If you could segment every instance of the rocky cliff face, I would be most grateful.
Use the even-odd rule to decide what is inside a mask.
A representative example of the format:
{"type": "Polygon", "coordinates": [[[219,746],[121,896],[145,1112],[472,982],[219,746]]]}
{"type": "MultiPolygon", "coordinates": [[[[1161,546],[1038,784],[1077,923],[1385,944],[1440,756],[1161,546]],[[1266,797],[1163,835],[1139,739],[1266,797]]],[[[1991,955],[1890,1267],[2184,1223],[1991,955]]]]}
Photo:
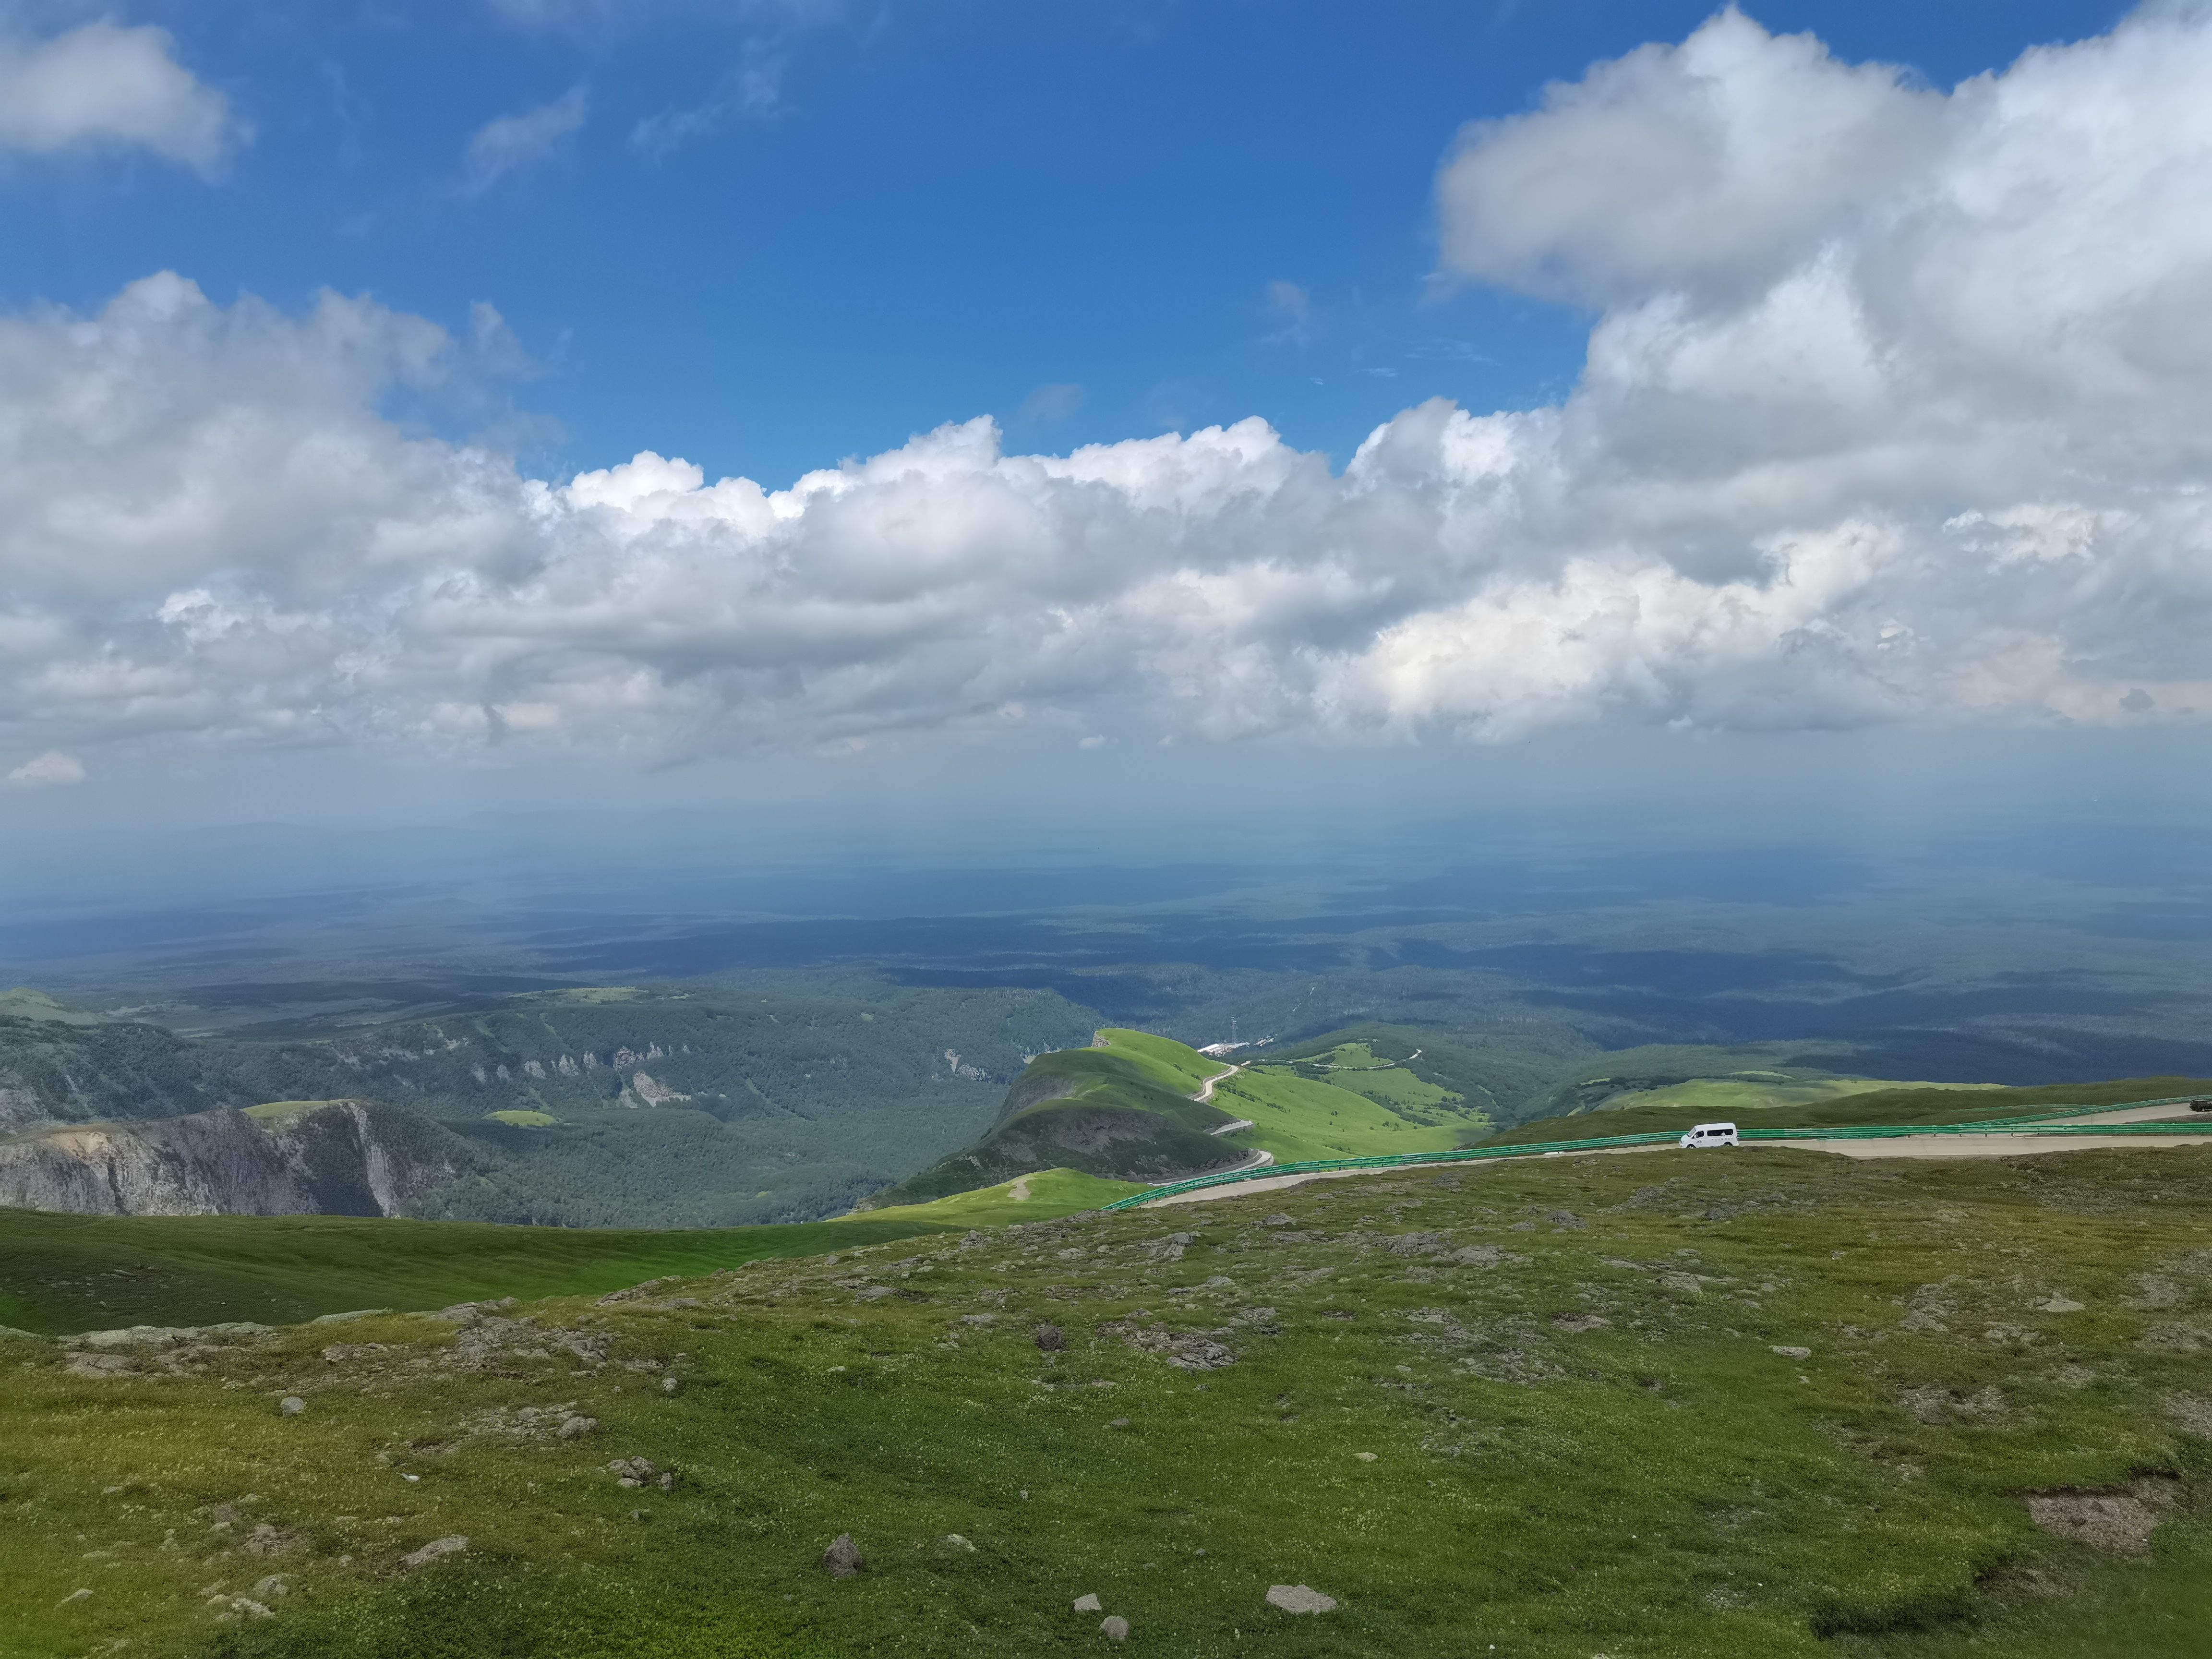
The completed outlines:
{"type": "Polygon", "coordinates": [[[466,1143],[412,1112],[369,1103],[337,1100],[275,1120],[225,1109],[142,1124],[65,1127],[0,1140],[0,1206],[110,1215],[276,1214],[319,1213],[370,1216],[405,1215],[422,1194],[473,1169],[481,1158],[466,1143]]]}

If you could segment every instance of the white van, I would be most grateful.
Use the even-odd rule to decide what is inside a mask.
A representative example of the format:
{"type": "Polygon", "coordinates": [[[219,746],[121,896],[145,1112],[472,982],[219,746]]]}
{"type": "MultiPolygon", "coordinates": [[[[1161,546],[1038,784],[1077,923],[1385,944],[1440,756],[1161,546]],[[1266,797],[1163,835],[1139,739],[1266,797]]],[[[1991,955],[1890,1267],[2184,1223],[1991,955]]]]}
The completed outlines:
{"type": "Polygon", "coordinates": [[[1737,1127],[1734,1122],[1717,1122],[1697,1125],[1680,1137],[1679,1145],[1681,1149],[1717,1146],[1737,1147],[1739,1144],[1737,1127]]]}

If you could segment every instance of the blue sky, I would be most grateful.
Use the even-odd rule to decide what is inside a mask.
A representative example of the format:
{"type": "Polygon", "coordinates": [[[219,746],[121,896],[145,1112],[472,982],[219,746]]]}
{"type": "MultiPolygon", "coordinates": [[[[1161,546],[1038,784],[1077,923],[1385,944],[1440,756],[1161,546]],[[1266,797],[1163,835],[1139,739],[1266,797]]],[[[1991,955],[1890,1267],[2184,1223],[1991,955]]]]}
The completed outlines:
{"type": "Polygon", "coordinates": [[[1597,755],[1632,796],[1652,777],[1820,776],[1829,750],[2002,756],[2026,791],[2081,800],[2102,733],[2154,794],[2160,754],[2194,765],[2212,701],[2212,14],[2190,4],[1437,4],[525,0],[222,8],[0,0],[0,827],[220,816],[528,809],[588,780],[622,799],[702,805],[945,791],[954,820],[1045,786],[1074,800],[1218,763],[1281,802],[1353,749],[1411,779],[1572,796],[1597,755]]]}
{"type": "MultiPolygon", "coordinates": [[[[1649,41],[1682,39],[1710,8],[1675,3],[1314,3],[1287,0],[1048,6],[986,0],[726,3],[386,3],[126,7],[115,20],[169,28],[181,63],[226,96],[255,135],[213,179],[152,156],[105,153],[15,161],[0,175],[11,233],[0,247],[0,303],[96,308],[131,279],[173,268],[223,304],[246,292],[295,310],[325,285],[465,330],[472,301],[495,306],[536,370],[482,399],[415,410],[452,431],[520,413],[492,428],[546,472],[606,465],[647,447],[773,484],[957,418],[994,414],[1016,446],[1054,450],[1261,415],[1295,445],[1344,458],[1377,422],[1431,395],[1482,410],[1558,402],[1580,370],[1589,314],[1467,281],[1437,285],[1431,192],[1437,164],[1462,123],[1528,109],[1544,85],[1649,41]],[[491,122],[551,107],[581,119],[499,177],[470,173],[470,142],[491,122]]],[[[1860,3],[1754,6],[1773,31],[1814,30],[1842,58],[1900,62],[1941,86],[2009,63],[2024,47],[2106,29],[2119,9],[2057,0],[1996,4],[1860,3]]],[[[18,7],[23,34],[53,33],[73,11],[18,7]]]]}

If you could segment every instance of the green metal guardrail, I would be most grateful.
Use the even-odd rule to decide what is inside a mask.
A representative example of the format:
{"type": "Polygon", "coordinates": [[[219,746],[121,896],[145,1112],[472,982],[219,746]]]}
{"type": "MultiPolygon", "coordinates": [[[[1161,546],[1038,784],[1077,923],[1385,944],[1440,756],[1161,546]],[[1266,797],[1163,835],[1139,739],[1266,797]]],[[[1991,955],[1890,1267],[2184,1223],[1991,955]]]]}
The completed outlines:
{"type": "MultiPolygon", "coordinates": [[[[1618,1136],[1267,1165],[1160,1185],[1102,1206],[1105,1212],[1129,1209],[1181,1193],[1279,1176],[1549,1156],[1676,1142],[1682,1131],[1671,1130],[1618,1136]]],[[[2187,1104],[2199,1097],[2187,1096],[2113,1104],[2060,1108],[2024,1116],[1950,1125],[1800,1127],[1741,1129],[1740,1139],[1759,1141],[1897,1139],[1926,1135],[2004,1134],[2029,1138],[2075,1134],[2085,1130],[2058,1120],[2145,1107],[2187,1104]]],[[[2212,1121],[2191,1122],[2186,1120],[2094,1126],[2095,1133],[2118,1135],[2192,1133],[2212,1137],[2212,1121]]]]}

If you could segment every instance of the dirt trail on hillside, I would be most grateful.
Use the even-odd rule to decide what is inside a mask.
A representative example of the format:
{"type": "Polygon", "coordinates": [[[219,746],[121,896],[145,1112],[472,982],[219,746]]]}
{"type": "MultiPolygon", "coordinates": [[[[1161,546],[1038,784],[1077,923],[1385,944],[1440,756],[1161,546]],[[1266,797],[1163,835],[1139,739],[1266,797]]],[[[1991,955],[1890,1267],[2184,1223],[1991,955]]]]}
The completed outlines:
{"type": "Polygon", "coordinates": [[[1243,1064],[1237,1064],[1205,1080],[1197,1093],[1190,1097],[1199,1103],[1210,1103],[1217,1085],[1226,1080],[1243,1069],[1243,1064]]]}
{"type": "MultiPolygon", "coordinates": [[[[2212,1148],[2212,1135],[1947,1135],[1882,1140],[1807,1140],[1776,1143],[1750,1143],[1740,1150],[1757,1151],[1767,1146],[1826,1152],[1858,1159],[1973,1158],[2042,1155],[2092,1149],[2212,1148]]],[[[1463,1170],[1479,1165],[1505,1166],[1551,1156],[1632,1155],[1676,1152],[1678,1147],[1662,1144],[1636,1147],[1595,1148],[1568,1154],[1531,1153],[1523,1157],[1441,1161],[1425,1164],[1287,1174],[1163,1196],[1140,1208],[1207,1201],[1286,1188],[1312,1181],[1403,1175],[1434,1169],[1463,1170]]],[[[1709,1150],[1696,1156],[1728,1155],[1709,1150]]]]}

